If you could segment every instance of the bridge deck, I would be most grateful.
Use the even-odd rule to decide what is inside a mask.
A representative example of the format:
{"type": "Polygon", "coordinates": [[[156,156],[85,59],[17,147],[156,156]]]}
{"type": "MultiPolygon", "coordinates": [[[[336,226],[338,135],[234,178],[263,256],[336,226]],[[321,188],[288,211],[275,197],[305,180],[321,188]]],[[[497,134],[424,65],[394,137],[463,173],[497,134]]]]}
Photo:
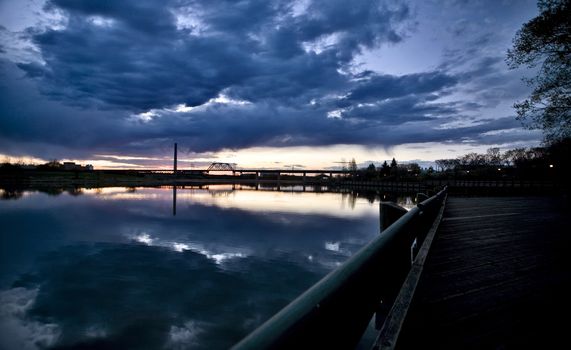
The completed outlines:
{"type": "Polygon", "coordinates": [[[564,201],[551,198],[531,197],[461,198],[449,197],[443,218],[432,246],[397,344],[397,349],[501,349],[555,346],[557,341],[565,339],[569,321],[571,273],[569,261],[571,236],[569,228],[569,206],[564,201]]]}

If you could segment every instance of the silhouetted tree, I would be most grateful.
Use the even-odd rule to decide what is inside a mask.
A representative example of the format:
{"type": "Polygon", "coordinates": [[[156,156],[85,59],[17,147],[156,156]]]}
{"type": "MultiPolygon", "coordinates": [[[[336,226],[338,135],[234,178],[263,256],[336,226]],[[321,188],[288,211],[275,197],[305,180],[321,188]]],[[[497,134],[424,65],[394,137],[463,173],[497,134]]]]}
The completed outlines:
{"type": "Polygon", "coordinates": [[[459,163],[457,159],[438,159],[440,160],[436,160],[435,162],[437,165],[441,170],[441,171],[445,171],[454,170],[458,164],[459,163]]]}
{"type": "Polygon", "coordinates": [[[367,179],[371,179],[376,177],[377,173],[375,165],[372,163],[370,163],[368,167],[367,167],[365,171],[365,175],[367,179]]]}
{"type": "Polygon", "coordinates": [[[410,163],[406,165],[407,172],[413,175],[417,175],[420,174],[421,170],[421,167],[416,163],[410,163]]]}
{"type": "Polygon", "coordinates": [[[459,158],[459,164],[461,169],[464,170],[469,170],[477,168],[486,166],[486,156],[482,154],[479,154],[475,152],[473,152],[465,155],[459,158]]]}
{"type": "Polygon", "coordinates": [[[398,178],[399,172],[398,165],[395,159],[396,158],[393,158],[390,165],[390,172],[391,176],[393,176],[398,178]]]}
{"type": "Polygon", "coordinates": [[[543,129],[546,141],[550,143],[565,138],[571,137],[571,0],[538,0],[538,6],[540,14],[528,22],[517,32],[513,42],[513,48],[508,51],[506,62],[513,69],[523,65],[532,68],[539,66],[536,77],[529,79],[524,79],[533,89],[530,98],[514,104],[519,118],[529,128],[543,129]]]}
{"type": "Polygon", "coordinates": [[[504,153],[503,158],[505,164],[509,166],[517,166],[523,162],[526,158],[526,149],[524,148],[517,148],[515,149],[509,150],[504,153]]]}
{"type": "Polygon", "coordinates": [[[384,161],[381,167],[381,169],[380,171],[382,176],[386,176],[390,174],[390,168],[387,162],[385,161],[384,161]]]}
{"type": "Polygon", "coordinates": [[[502,156],[499,148],[495,147],[497,148],[490,148],[487,150],[486,157],[486,161],[487,165],[494,167],[500,167],[502,164],[502,156]]]}
{"type": "Polygon", "coordinates": [[[549,171],[555,173],[556,177],[558,177],[560,182],[567,183],[571,177],[571,164],[569,161],[569,154],[571,154],[571,138],[568,138],[551,144],[548,150],[549,154],[548,155],[549,159],[548,160],[549,171]]]}
{"type": "Polygon", "coordinates": [[[38,166],[39,169],[46,170],[56,170],[61,168],[62,166],[62,165],[58,160],[54,159],[44,164],[38,166]]]}
{"type": "Polygon", "coordinates": [[[390,168],[391,166],[391,168],[395,168],[397,167],[397,163],[394,157],[391,162],[390,168]]]}
{"type": "Polygon", "coordinates": [[[571,149],[571,137],[551,143],[546,147],[520,148],[509,150],[502,154],[498,148],[492,148],[487,150],[486,154],[470,153],[454,159],[444,159],[436,160],[435,163],[449,176],[451,172],[456,176],[475,178],[487,178],[508,177],[528,179],[547,179],[567,183],[571,175],[571,164],[568,160],[571,149]]]}

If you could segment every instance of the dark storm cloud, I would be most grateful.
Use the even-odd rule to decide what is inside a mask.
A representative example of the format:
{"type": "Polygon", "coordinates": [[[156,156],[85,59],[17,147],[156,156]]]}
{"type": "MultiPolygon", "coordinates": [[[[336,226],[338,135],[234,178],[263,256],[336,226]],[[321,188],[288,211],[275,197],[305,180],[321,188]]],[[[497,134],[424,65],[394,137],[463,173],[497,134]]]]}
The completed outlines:
{"type": "MultiPolygon", "coordinates": [[[[60,27],[29,28],[15,37],[28,38],[38,50],[41,59],[12,62],[0,60],[0,153],[48,158],[80,157],[119,152],[134,155],[163,155],[176,140],[195,152],[256,146],[282,146],[352,144],[389,146],[414,142],[487,142],[501,134],[486,134],[499,128],[515,128],[518,124],[504,114],[495,116],[502,122],[490,119],[470,120],[471,116],[508,98],[515,98],[524,92],[514,73],[507,73],[500,56],[482,52],[493,40],[493,35],[486,33],[467,39],[465,49],[447,50],[442,64],[428,71],[398,76],[359,69],[354,60],[362,51],[400,42],[409,33],[404,30],[412,19],[408,5],[394,2],[362,0],[350,1],[285,1],[249,0],[241,1],[90,1],[50,0],[44,10],[61,14],[65,19],[60,27]],[[213,100],[221,95],[247,103],[239,104],[213,100]],[[193,111],[175,112],[175,105],[197,106],[193,111]],[[148,111],[146,120],[137,120],[136,115],[148,111]],[[445,98],[459,92],[465,96],[445,98]]],[[[454,27],[457,32],[467,21],[460,18],[454,27]]]]}
{"type": "Polygon", "coordinates": [[[117,118],[114,113],[94,110],[86,110],[64,105],[44,99],[38,92],[34,84],[22,76],[21,72],[17,71],[13,64],[0,60],[0,149],[10,154],[19,155],[32,154],[39,157],[83,156],[87,155],[86,148],[111,146],[131,140],[131,136],[127,134],[121,135],[123,139],[113,141],[112,137],[118,136],[117,131],[125,127],[126,121],[117,118]]]}
{"type": "Polygon", "coordinates": [[[431,120],[460,114],[466,106],[460,106],[456,103],[435,103],[434,101],[448,93],[449,89],[458,83],[458,78],[438,71],[397,76],[382,74],[366,71],[355,76],[356,86],[345,96],[337,101],[336,105],[344,110],[340,113],[340,117],[374,120],[384,125],[395,125],[413,121],[431,120]]]}
{"type": "Polygon", "coordinates": [[[231,95],[250,100],[269,98],[292,98],[318,91],[325,93],[343,88],[348,79],[338,71],[364,47],[374,47],[384,42],[395,42],[401,40],[394,26],[408,17],[408,8],[403,5],[390,8],[377,1],[328,1],[324,3],[315,0],[302,14],[294,16],[291,1],[200,2],[190,1],[133,1],[107,2],[51,0],[46,8],[62,10],[67,18],[67,26],[62,30],[49,29],[39,33],[31,32],[33,42],[40,48],[45,64],[29,63],[19,65],[32,76],[41,78],[44,93],[68,101],[107,105],[139,111],[185,103],[191,106],[200,105],[227,89],[231,95]],[[318,45],[320,54],[304,49],[304,45],[318,45]],[[332,41],[324,45],[318,41],[328,39],[332,41]]]}
{"type": "Polygon", "coordinates": [[[421,121],[425,121],[447,117],[458,114],[460,110],[453,104],[428,104],[425,99],[420,99],[414,96],[408,96],[370,104],[357,106],[352,106],[341,113],[342,118],[349,118],[374,120],[384,125],[398,125],[406,122],[421,121]]]}
{"type": "MultiPolygon", "coordinates": [[[[156,131],[156,135],[170,135],[194,150],[208,150],[215,149],[221,144],[231,148],[240,148],[256,146],[287,146],[310,145],[317,146],[335,144],[344,142],[372,146],[381,144],[388,145],[395,145],[411,140],[418,142],[447,141],[458,142],[467,138],[480,140],[485,143],[485,138],[479,135],[489,131],[518,127],[518,122],[512,117],[479,120],[467,126],[458,126],[446,128],[438,128],[440,124],[451,123],[464,119],[454,117],[458,107],[455,103],[411,108],[402,117],[395,114],[385,114],[383,107],[370,113],[375,116],[367,119],[345,116],[341,118],[315,118],[314,114],[326,114],[327,108],[320,107],[310,110],[288,107],[275,108],[272,104],[259,104],[250,107],[234,106],[213,106],[203,111],[167,114],[150,122],[147,129],[156,131]],[[441,114],[440,118],[423,116],[427,114],[441,114]],[[213,117],[218,123],[212,123],[213,117]]],[[[406,112],[406,108],[399,108],[406,112]]]]}
{"type": "Polygon", "coordinates": [[[65,0],[50,0],[47,4],[47,9],[60,9],[68,11],[74,20],[79,20],[86,16],[103,16],[119,20],[121,24],[127,26],[133,30],[142,31],[150,35],[160,35],[163,33],[170,33],[176,29],[173,13],[169,12],[169,7],[165,5],[174,3],[171,1],[134,1],[130,0],[126,1],[87,1],[65,0]]]}
{"type": "Polygon", "coordinates": [[[383,74],[376,74],[372,72],[365,72],[357,75],[356,77],[360,82],[358,86],[350,92],[346,99],[349,101],[360,101],[381,100],[398,97],[404,97],[410,95],[415,95],[432,93],[436,93],[446,88],[453,86],[458,82],[457,78],[442,72],[436,71],[432,72],[420,73],[397,76],[383,74]]]}
{"type": "Polygon", "coordinates": [[[338,107],[339,99],[326,99],[313,105],[279,105],[268,100],[244,105],[232,104],[210,103],[187,112],[159,111],[157,116],[147,122],[133,120],[129,111],[111,110],[106,111],[88,110],[44,100],[29,80],[22,77],[10,63],[3,63],[0,72],[8,84],[0,82],[0,100],[3,111],[0,120],[0,148],[10,154],[18,155],[33,154],[38,157],[48,158],[62,158],[66,157],[87,158],[94,154],[114,154],[119,148],[123,154],[152,156],[169,153],[174,139],[187,149],[196,152],[217,150],[223,147],[236,149],[255,146],[276,146],[325,145],[344,143],[371,145],[395,145],[412,140],[416,142],[477,140],[486,142],[479,134],[490,131],[517,127],[517,122],[511,117],[502,119],[501,123],[491,120],[483,120],[479,126],[442,129],[436,128],[441,124],[453,122],[461,111],[479,109],[479,105],[458,102],[438,103],[433,101],[437,88],[430,92],[407,95],[399,98],[392,98],[362,105],[355,103],[341,112],[341,118],[328,118],[327,114],[338,107]]]}
{"type": "Polygon", "coordinates": [[[43,67],[36,63],[23,64],[19,66],[32,76],[40,76],[44,93],[67,102],[80,102],[85,105],[95,104],[140,111],[183,103],[190,105],[199,105],[216,96],[224,88],[233,84],[239,84],[253,67],[244,44],[221,36],[206,38],[197,38],[180,42],[176,39],[167,41],[160,37],[142,35],[134,32],[129,27],[101,28],[72,18],[66,31],[49,31],[34,36],[34,41],[42,50],[43,57],[47,64],[43,67]]]}

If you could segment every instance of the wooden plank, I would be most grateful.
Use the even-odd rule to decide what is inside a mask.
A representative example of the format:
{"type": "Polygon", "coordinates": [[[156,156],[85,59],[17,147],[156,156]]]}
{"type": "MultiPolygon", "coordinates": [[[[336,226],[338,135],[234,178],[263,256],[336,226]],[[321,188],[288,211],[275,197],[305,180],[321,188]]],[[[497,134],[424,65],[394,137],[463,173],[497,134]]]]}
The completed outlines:
{"type": "Polygon", "coordinates": [[[567,250],[571,242],[571,236],[567,232],[569,221],[566,216],[569,210],[568,204],[555,198],[539,197],[474,197],[466,198],[450,197],[430,253],[427,259],[397,345],[399,349],[435,348],[442,349],[474,349],[524,347],[550,347],[566,337],[565,324],[557,322],[560,316],[567,318],[571,308],[570,295],[571,278],[567,250]]]}

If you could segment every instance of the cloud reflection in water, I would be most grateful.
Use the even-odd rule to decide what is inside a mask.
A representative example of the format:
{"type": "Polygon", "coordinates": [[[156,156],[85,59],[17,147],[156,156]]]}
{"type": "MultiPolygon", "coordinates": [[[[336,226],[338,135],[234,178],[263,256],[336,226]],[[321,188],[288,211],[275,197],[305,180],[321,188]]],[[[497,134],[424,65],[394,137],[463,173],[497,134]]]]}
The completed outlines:
{"type": "Polygon", "coordinates": [[[345,198],[341,194],[237,192],[224,196],[212,196],[205,190],[180,191],[177,216],[172,218],[170,189],[108,189],[103,191],[85,190],[81,196],[62,195],[55,197],[33,192],[15,201],[0,201],[0,219],[9,224],[10,230],[1,235],[6,254],[0,259],[14,268],[1,270],[2,296],[19,295],[24,307],[15,312],[5,310],[9,302],[4,302],[0,321],[1,347],[9,349],[42,347],[67,348],[95,347],[100,348],[174,349],[189,348],[208,349],[227,348],[281,308],[375,236],[378,231],[378,205],[361,198],[357,198],[355,207],[340,205],[345,198]]]}

